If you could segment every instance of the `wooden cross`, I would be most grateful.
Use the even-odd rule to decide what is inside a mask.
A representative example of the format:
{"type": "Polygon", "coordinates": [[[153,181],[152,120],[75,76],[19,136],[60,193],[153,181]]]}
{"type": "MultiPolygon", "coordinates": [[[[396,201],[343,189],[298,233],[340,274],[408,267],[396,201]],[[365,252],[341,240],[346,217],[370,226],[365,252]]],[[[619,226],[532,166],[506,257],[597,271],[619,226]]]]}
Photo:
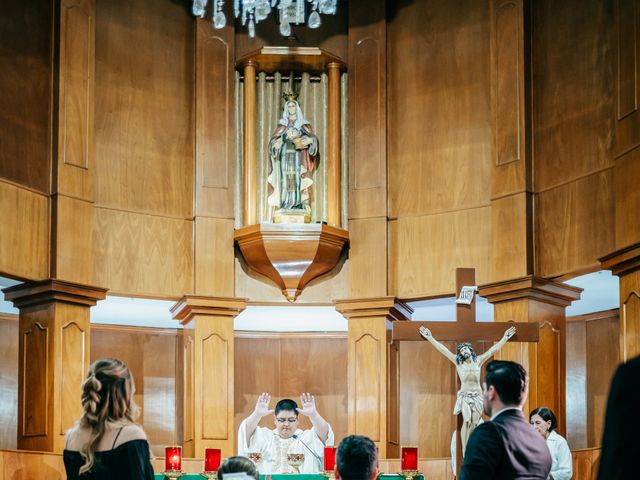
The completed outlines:
{"type": "MultiPolygon", "coordinates": [[[[475,294],[471,304],[456,303],[456,322],[449,322],[393,322],[393,341],[425,341],[418,331],[421,326],[425,326],[432,332],[433,338],[439,341],[471,342],[477,352],[480,342],[494,342],[501,339],[506,329],[512,326],[516,326],[516,333],[509,341],[522,342],[539,342],[539,324],[535,322],[526,323],[508,322],[494,322],[478,323],[475,318],[476,310],[475,294]]],[[[463,286],[475,286],[475,268],[456,268],[456,298],[458,298],[463,286]]],[[[462,415],[460,412],[457,419],[456,444],[456,476],[458,476],[462,462],[461,430],[462,424],[462,415]]],[[[460,388],[458,379],[458,389],[460,388]]]]}

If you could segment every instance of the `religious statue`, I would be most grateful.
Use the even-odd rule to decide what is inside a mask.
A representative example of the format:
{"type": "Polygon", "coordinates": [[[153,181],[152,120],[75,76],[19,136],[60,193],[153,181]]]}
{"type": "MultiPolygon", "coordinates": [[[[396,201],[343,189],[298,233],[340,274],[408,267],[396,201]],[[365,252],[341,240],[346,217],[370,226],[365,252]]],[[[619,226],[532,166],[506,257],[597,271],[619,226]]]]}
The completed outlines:
{"type": "Polygon", "coordinates": [[[270,160],[268,180],[268,206],[275,211],[273,222],[291,221],[296,222],[296,218],[301,218],[304,223],[310,223],[312,174],[319,160],[319,147],[318,140],[309,123],[305,118],[299,104],[296,99],[297,95],[292,93],[284,93],[285,102],[282,115],[269,143],[270,160]]]}
{"type": "Polygon", "coordinates": [[[464,454],[467,442],[473,430],[478,424],[481,419],[483,411],[483,395],[480,380],[481,367],[487,360],[502,348],[505,344],[516,332],[516,327],[511,327],[506,330],[501,340],[484,353],[478,356],[470,344],[466,342],[457,344],[457,355],[453,354],[450,350],[433,338],[430,330],[423,326],[419,328],[421,336],[428,341],[441,353],[455,365],[461,384],[460,390],[458,391],[453,413],[455,415],[462,413],[463,420],[461,430],[462,454],[464,454]]]}

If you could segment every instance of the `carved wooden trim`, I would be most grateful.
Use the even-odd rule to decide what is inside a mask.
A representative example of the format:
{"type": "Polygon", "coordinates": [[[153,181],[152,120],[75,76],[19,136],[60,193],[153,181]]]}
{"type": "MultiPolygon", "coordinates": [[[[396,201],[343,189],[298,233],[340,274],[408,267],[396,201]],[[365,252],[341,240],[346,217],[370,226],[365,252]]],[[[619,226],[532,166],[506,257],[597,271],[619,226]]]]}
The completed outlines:
{"type": "Polygon", "coordinates": [[[380,429],[380,413],[382,409],[382,403],[380,381],[380,374],[384,371],[380,356],[380,340],[369,333],[365,333],[353,342],[355,379],[353,406],[355,414],[355,430],[357,434],[369,436],[374,441],[380,441],[382,435],[380,429]],[[369,416],[373,415],[373,422],[363,419],[364,411],[368,411],[369,416]],[[378,353],[373,361],[370,355],[365,354],[368,349],[378,353]],[[377,429],[370,429],[369,422],[378,425],[377,429]]]}
{"type": "Polygon", "coordinates": [[[194,361],[194,341],[192,335],[184,335],[184,342],[183,350],[184,360],[184,380],[183,403],[184,413],[183,438],[184,442],[189,442],[194,440],[194,384],[194,373],[193,369],[194,361]]]}
{"type": "Polygon", "coordinates": [[[56,279],[47,279],[42,281],[28,282],[4,289],[5,299],[12,302],[18,308],[32,307],[38,305],[54,302],[60,302],[78,305],[93,306],[100,300],[105,299],[108,289],[56,279]]]}
{"type": "MultiPolygon", "coordinates": [[[[61,350],[60,365],[60,371],[61,375],[59,385],[59,398],[64,401],[64,389],[70,387],[75,389],[82,383],[84,376],[84,370],[86,353],[85,349],[86,341],[85,343],[86,332],[77,322],[71,321],[64,325],[60,331],[61,339],[60,346],[61,350]],[[67,355],[66,350],[68,346],[68,342],[72,342],[74,338],[69,338],[73,327],[79,332],[80,337],[80,341],[82,345],[81,350],[80,360],[74,355],[67,355]],[[72,375],[69,371],[75,369],[76,375],[72,375]],[[73,361],[65,361],[70,358],[73,361]]],[[[68,415],[66,419],[64,413],[72,412],[74,410],[63,405],[62,406],[60,417],[59,434],[64,435],[65,431],[72,427],[78,415],[68,415]]]]}
{"type": "Polygon", "coordinates": [[[564,307],[568,306],[574,301],[579,299],[582,289],[577,287],[558,282],[541,277],[530,275],[525,277],[484,285],[479,287],[478,292],[479,295],[486,298],[491,303],[497,303],[522,299],[529,299],[564,307]]]}
{"type": "Polygon", "coordinates": [[[637,242],[621,249],[615,251],[599,259],[602,269],[611,270],[614,275],[621,276],[626,275],[640,269],[640,242],[637,242]]]}
{"type": "Polygon", "coordinates": [[[21,387],[22,395],[21,401],[22,405],[21,431],[20,433],[22,437],[34,437],[47,436],[49,431],[48,426],[49,409],[47,407],[49,400],[48,389],[49,381],[49,329],[38,322],[34,322],[31,328],[23,333],[22,369],[21,387]],[[36,425],[32,431],[28,431],[28,415],[34,408],[32,402],[43,415],[43,425],[36,425]],[[34,388],[34,382],[29,382],[29,390],[28,395],[26,390],[27,380],[27,365],[29,365],[29,369],[38,371],[42,374],[38,377],[41,380],[36,384],[38,388],[34,388]],[[37,355],[38,349],[35,349],[36,353],[32,353],[33,348],[29,348],[30,344],[29,340],[37,342],[36,335],[41,336],[43,344],[41,347],[44,351],[39,359],[37,355]]]}
{"type": "MultiPolygon", "coordinates": [[[[638,305],[635,307],[640,310],[640,295],[637,291],[633,290],[627,296],[621,306],[620,327],[620,350],[623,362],[626,362],[630,358],[636,355],[640,349],[640,342],[636,341],[636,348],[629,352],[629,337],[637,338],[637,329],[638,325],[635,325],[629,328],[627,309],[632,302],[638,305]],[[627,334],[628,330],[632,330],[632,335],[627,334]]],[[[635,322],[640,323],[637,318],[635,322]]]]}
{"type": "Polygon", "coordinates": [[[227,416],[229,402],[229,383],[228,379],[229,369],[229,342],[217,333],[212,333],[202,339],[200,360],[201,388],[199,402],[201,406],[201,425],[202,439],[211,440],[226,440],[229,436],[227,416]],[[204,355],[207,350],[211,350],[211,355],[204,355]],[[215,412],[212,414],[205,413],[211,409],[215,412]],[[207,408],[208,401],[212,401],[212,405],[207,408]],[[216,428],[216,424],[220,424],[223,428],[216,428]]]}

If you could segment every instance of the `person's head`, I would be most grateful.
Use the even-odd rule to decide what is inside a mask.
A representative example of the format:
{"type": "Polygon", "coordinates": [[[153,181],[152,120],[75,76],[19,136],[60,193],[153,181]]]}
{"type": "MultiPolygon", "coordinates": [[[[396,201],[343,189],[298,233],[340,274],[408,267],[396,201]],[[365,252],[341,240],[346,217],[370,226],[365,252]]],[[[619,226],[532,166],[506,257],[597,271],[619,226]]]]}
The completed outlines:
{"type": "Polygon", "coordinates": [[[134,423],[139,411],[133,400],[135,389],[133,377],[125,363],[115,358],[106,358],[95,361],[90,367],[86,379],[82,385],[81,403],[84,411],[79,421],[80,426],[90,428],[91,432],[90,439],[81,452],[86,462],[80,469],[79,474],[88,471],[93,466],[96,448],[105,431],[107,422],[134,423]]]}
{"type": "Polygon", "coordinates": [[[274,412],[275,416],[275,424],[278,434],[282,438],[289,438],[294,434],[298,427],[298,405],[294,400],[288,399],[282,399],[276,404],[274,412]]]}
{"type": "Polygon", "coordinates": [[[342,440],[337,448],[335,474],[337,480],[371,480],[377,476],[377,450],[373,441],[369,437],[358,435],[350,435],[342,440]]]}
{"type": "Polygon", "coordinates": [[[546,407],[542,406],[532,410],[529,417],[531,425],[544,437],[547,438],[550,432],[557,428],[557,420],[552,410],[546,407]]]}
{"type": "Polygon", "coordinates": [[[461,364],[470,358],[474,361],[476,360],[477,356],[471,344],[467,342],[457,344],[457,348],[456,363],[461,364]]]}
{"type": "Polygon", "coordinates": [[[486,414],[490,416],[502,409],[508,407],[516,407],[521,408],[526,399],[528,383],[527,373],[521,365],[515,362],[509,361],[492,361],[487,365],[484,386],[484,409],[486,414]]]}
{"type": "Polygon", "coordinates": [[[249,476],[255,478],[255,480],[260,480],[260,474],[254,463],[248,458],[241,456],[232,456],[225,460],[220,466],[217,472],[217,480],[223,480],[225,473],[239,473],[244,472],[249,476]]]}

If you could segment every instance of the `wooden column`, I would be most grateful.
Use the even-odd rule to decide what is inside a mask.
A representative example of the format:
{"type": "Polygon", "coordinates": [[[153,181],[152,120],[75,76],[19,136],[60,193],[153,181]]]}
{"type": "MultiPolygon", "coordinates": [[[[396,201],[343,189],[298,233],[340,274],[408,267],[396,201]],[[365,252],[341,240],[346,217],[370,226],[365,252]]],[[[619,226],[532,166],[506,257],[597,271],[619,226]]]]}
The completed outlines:
{"type": "Polygon", "coordinates": [[[530,379],[528,400],[524,407],[525,415],[532,409],[542,405],[552,409],[557,416],[560,432],[565,433],[565,394],[566,372],[565,309],[571,302],[579,299],[582,289],[534,276],[527,276],[521,278],[479,286],[479,295],[484,297],[494,305],[494,318],[496,322],[505,322],[511,320],[517,322],[538,322],[540,326],[538,343],[507,343],[497,355],[496,359],[512,360],[522,364],[527,371],[530,379]]]}
{"type": "Polygon", "coordinates": [[[228,457],[234,454],[236,446],[236,435],[234,423],[234,318],[246,307],[246,300],[237,298],[221,298],[186,295],[171,308],[173,318],[179,320],[184,327],[184,376],[183,429],[184,433],[183,446],[185,456],[203,458],[205,448],[221,448],[223,457],[228,457]]]}
{"type": "Polygon", "coordinates": [[[342,223],[341,212],[341,105],[340,82],[341,65],[336,62],[332,62],[327,65],[328,75],[328,150],[328,176],[327,180],[328,194],[328,225],[340,227],[342,223]]]}
{"type": "Polygon", "coordinates": [[[600,259],[603,269],[608,269],[620,278],[619,288],[620,300],[620,361],[626,361],[640,354],[640,242],[614,252],[600,259]]]}
{"type": "Polygon", "coordinates": [[[391,343],[392,322],[408,320],[412,311],[410,307],[392,297],[381,298],[341,300],[335,302],[336,310],[348,319],[348,433],[368,436],[375,442],[379,449],[380,458],[395,458],[399,456],[399,441],[398,378],[399,358],[397,345],[391,343]]]}
{"type": "Polygon", "coordinates": [[[243,122],[243,164],[244,206],[243,221],[244,225],[251,225],[256,223],[256,165],[255,161],[256,121],[256,66],[255,62],[249,61],[244,65],[244,96],[243,111],[244,115],[243,122]]]}
{"type": "Polygon", "coordinates": [[[89,319],[89,308],[106,297],[106,289],[54,279],[40,281],[17,285],[4,290],[6,300],[11,301],[19,309],[18,416],[18,449],[54,452],[62,452],[64,445],[64,432],[72,426],[82,413],[80,398],[80,386],[84,379],[89,365],[90,330],[89,319]]]}

